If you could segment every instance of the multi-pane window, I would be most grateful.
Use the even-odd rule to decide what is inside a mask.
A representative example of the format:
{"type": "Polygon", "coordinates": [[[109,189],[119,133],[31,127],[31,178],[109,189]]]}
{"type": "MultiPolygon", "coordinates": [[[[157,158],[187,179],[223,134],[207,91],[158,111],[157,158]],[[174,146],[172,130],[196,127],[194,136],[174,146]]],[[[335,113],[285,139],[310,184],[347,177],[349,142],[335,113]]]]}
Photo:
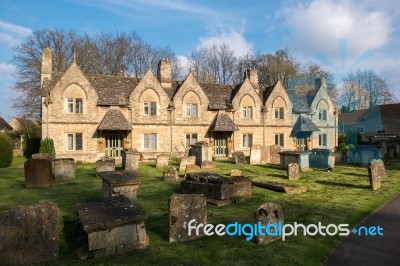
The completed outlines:
{"type": "Polygon", "coordinates": [[[243,134],[243,136],[242,143],[244,148],[248,148],[252,146],[253,142],[253,134],[243,134]]]}
{"type": "Polygon", "coordinates": [[[319,137],[319,146],[327,146],[327,134],[320,134],[319,137]]]}
{"type": "Polygon", "coordinates": [[[198,117],[198,105],[196,104],[190,103],[185,105],[185,113],[186,117],[198,117]]]}
{"type": "Polygon", "coordinates": [[[67,99],[67,113],[72,114],[77,113],[75,114],[79,114],[83,113],[83,102],[81,98],[77,98],[71,99],[67,99]]]}
{"type": "Polygon", "coordinates": [[[327,110],[323,109],[319,110],[319,120],[322,121],[326,121],[327,119],[327,110]]]}
{"type": "Polygon", "coordinates": [[[275,108],[275,119],[284,119],[284,108],[275,108]]]}
{"type": "Polygon", "coordinates": [[[150,133],[148,134],[144,134],[144,139],[143,148],[149,150],[156,150],[157,148],[157,134],[155,133],[150,133]]]}
{"type": "Polygon", "coordinates": [[[197,133],[193,133],[191,134],[186,134],[186,148],[190,148],[190,145],[192,145],[198,142],[198,135],[197,133]]]}
{"type": "Polygon", "coordinates": [[[275,134],[275,145],[281,145],[279,146],[284,147],[284,134],[275,134]]]}
{"type": "Polygon", "coordinates": [[[247,107],[243,107],[242,112],[242,117],[245,118],[252,118],[253,116],[253,110],[252,106],[245,106],[247,107]]]}
{"type": "Polygon", "coordinates": [[[144,102],[143,105],[143,114],[146,116],[157,116],[157,102],[144,102]]]}
{"type": "Polygon", "coordinates": [[[362,126],[360,126],[356,128],[357,132],[362,133],[364,132],[364,127],[362,126]]]}
{"type": "Polygon", "coordinates": [[[83,148],[83,144],[82,133],[69,133],[71,134],[67,134],[67,149],[72,151],[73,150],[82,150],[83,148]]]}
{"type": "Polygon", "coordinates": [[[384,125],[376,125],[376,132],[379,134],[385,134],[386,132],[386,126],[384,125]]]}

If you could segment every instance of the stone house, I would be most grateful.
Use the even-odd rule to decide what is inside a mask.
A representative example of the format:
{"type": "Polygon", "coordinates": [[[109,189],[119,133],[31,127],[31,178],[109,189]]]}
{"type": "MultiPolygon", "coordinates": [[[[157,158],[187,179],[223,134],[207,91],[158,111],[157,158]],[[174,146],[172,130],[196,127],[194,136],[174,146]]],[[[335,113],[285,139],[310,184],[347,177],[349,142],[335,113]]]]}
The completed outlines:
{"type": "Polygon", "coordinates": [[[13,129],[10,124],[5,121],[1,116],[0,119],[0,132],[11,132],[13,129]]]}
{"type": "Polygon", "coordinates": [[[31,137],[34,135],[34,137],[39,137],[37,132],[40,128],[40,126],[38,122],[27,119],[21,118],[13,118],[9,123],[12,128],[12,132],[11,135],[13,143],[13,156],[22,156],[23,154],[23,150],[24,134],[31,137]]]}
{"type": "MultiPolygon", "coordinates": [[[[42,137],[50,136],[54,140],[57,157],[73,157],[77,160],[94,161],[105,155],[121,158],[121,150],[128,148],[134,148],[142,152],[145,158],[153,158],[162,153],[171,153],[176,156],[184,156],[192,144],[201,141],[207,141],[213,148],[215,156],[230,156],[233,151],[242,151],[249,155],[251,145],[256,144],[268,146],[277,144],[288,150],[295,150],[297,134],[293,134],[293,125],[299,114],[293,115],[293,102],[280,82],[268,88],[260,88],[257,71],[252,69],[246,72],[242,83],[235,85],[206,84],[198,82],[191,72],[183,81],[172,81],[170,63],[164,60],[160,61],[156,75],[149,71],[141,78],[93,75],[83,73],[75,61],[65,73],[52,73],[52,61],[51,50],[47,48],[43,50],[41,81],[42,85],[42,137]]],[[[333,119],[334,107],[327,94],[325,87],[321,85],[310,110],[325,108],[328,119],[333,119]]],[[[316,126],[322,126],[329,140],[324,147],[332,149],[334,145],[333,122],[326,123],[315,121],[316,126]]],[[[318,144],[317,135],[311,134],[312,143],[308,148],[318,144]]],[[[315,119],[307,113],[311,120],[315,119]]]]}

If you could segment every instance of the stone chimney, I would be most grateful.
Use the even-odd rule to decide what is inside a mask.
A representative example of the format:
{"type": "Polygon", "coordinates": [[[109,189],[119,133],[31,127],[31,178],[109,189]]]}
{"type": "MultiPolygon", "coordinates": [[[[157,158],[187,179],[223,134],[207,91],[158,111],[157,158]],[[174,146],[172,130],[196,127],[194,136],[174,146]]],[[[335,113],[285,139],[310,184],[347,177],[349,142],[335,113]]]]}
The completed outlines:
{"type": "Polygon", "coordinates": [[[319,90],[322,85],[326,86],[325,87],[326,90],[327,88],[327,82],[325,78],[323,77],[321,78],[316,78],[315,81],[315,89],[318,90],[319,90]]]}
{"type": "Polygon", "coordinates": [[[169,61],[165,59],[164,59],[159,62],[157,72],[157,77],[160,83],[163,88],[171,88],[172,86],[172,82],[171,65],[169,61]]]}
{"type": "Polygon", "coordinates": [[[245,78],[247,77],[252,85],[256,90],[258,94],[259,90],[259,83],[258,74],[257,70],[253,68],[254,69],[248,69],[245,73],[245,78]]]}
{"type": "Polygon", "coordinates": [[[41,77],[41,85],[42,85],[45,78],[48,78],[50,81],[52,77],[52,53],[51,49],[47,47],[43,49],[42,58],[41,77]]]}

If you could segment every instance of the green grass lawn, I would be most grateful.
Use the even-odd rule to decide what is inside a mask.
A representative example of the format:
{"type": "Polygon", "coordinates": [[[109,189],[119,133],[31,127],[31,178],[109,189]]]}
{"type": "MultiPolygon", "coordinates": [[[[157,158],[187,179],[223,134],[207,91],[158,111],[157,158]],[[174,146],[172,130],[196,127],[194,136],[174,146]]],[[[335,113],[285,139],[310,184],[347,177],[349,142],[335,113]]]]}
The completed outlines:
{"type": "MultiPolygon", "coordinates": [[[[138,190],[138,208],[148,215],[146,227],[150,242],[149,248],[121,257],[114,256],[94,261],[81,261],[75,254],[76,244],[75,225],[77,221],[75,203],[94,200],[101,197],[101,180],[95,176],[95,168],[93,164],[79,165],[75,180],[56,180],[50,189],[25,189],[24,184],[24,170],[18,167],[24,162],[23,158],[16,158],[10,168],[0,169],[0,211],[20,205],[29,205],[49,201],[57,203],[60,209],[60,255],[59,264],[66,265],[121,265],[125,264],[156,265],[322,265],[340,241],[340,237],[305,236],[289,237],[284,241],[279,240],[266,246],[259,246],[251,241],[246,241],[245,237],[213,236],[189,242],[168,244],[168,197],[178,191],[179,183],[164,183],[161,170],[150,164],[141,164],[139,170],[143,183],[138,190]]],[[[252,166],[248,165],[236,165],[229,161],[215,161],[217,172],[228,176],[231,169],[241,169],[243,173],[255,180],[268,180],[302,185],[307,187],[307,194],[291,195],[254,187],[252,197],[242,202],[221,208],[208,205],[208,222],[215,225],[219,223],[227,224],[236,221],[243,223],[252,223],[252,213],[261,203],[274,202],[282,205],[286,223],[296,222],[306,224],[316,223],[329,224],[349,223],[351,227],[356,225],[377,208],[400,192],[400,160],[392,160],[387,163],[388,178],[384,179],[380,190],[372,191],[369,187],[368,173],[366,168],[356,166],[342,165],[337,166],[332,173],[318,170],[301,174],[301,181],[290,181],[285,178],[286,172],[275,165],[252,166]]]]}

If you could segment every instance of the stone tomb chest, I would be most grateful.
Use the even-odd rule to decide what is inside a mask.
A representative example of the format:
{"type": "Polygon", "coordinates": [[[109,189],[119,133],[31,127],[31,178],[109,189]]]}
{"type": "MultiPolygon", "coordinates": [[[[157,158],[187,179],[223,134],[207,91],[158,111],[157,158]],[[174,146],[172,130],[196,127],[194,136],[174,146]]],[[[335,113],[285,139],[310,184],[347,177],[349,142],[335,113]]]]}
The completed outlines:
{"type": "Polygon", "coordinates": [[[241,176],[226,177],[222,176],[212,173],[205,173],[187,173],[186,180],[181,181],[181,188],[180,193],[185,194],[202,194],[206,197],[208,202],[213,203],[209,199],[222,200],[229,200],[248,197],[252,195],[251,182],[249,178],[241,176]]]}
{"type": "Polygon", "coordinates": [[[137,174],[129,171],[111,171],[107,172],[99,172],[98,174],[102,180],[102,190],[104,198],[109,198],[117,196],[123,196],[130,200],[134,204],[136,203],[138,186],[142,183],[137,174]]]}
{"type": "Polygon", "coordinates": [[[117,254],[120,255],[131,252],[135,249],[139,249],[146,248],[149,243],[144,222],[148,217],[144,214],[140,213],[132,203],[123,197],[114,197],[108,200],[95,202],[77,203],[76,206],[79,218],[79,225],[78,230],[80,234],[80,247],[77,251],[80,259],[93,258],[98,258],[117,254]]]}

